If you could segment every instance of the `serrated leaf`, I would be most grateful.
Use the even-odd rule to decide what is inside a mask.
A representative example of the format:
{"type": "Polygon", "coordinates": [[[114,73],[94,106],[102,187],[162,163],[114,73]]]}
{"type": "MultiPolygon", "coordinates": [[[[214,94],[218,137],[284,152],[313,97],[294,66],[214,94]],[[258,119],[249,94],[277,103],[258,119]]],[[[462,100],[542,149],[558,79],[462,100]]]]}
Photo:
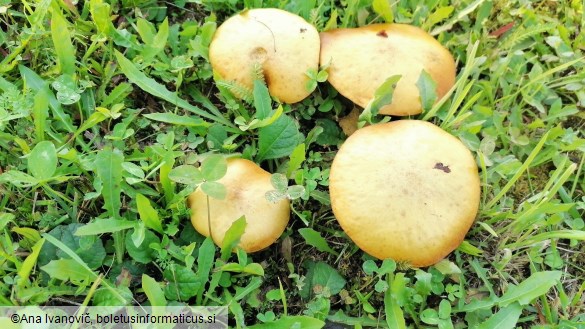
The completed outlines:
{"type": "Polygon", "coordinates": [[[192,185],[197,185],[201,184],[204,180],[203,176],[199,170],[195,167],[191,165],[182,165],[177,167],[176,167],[171,170],[168,175],[169,179],[175,182],[183,184],[192,185]]]}
{"type": "Polygon", "coordinates": [[[163,291],[160,284],[154,279],[146,274],[142,274],[142,287],[144,291],[147,296],[151,306],[166,306],[167,302],[163,291]]]}
{"type": "Polygon", "coordinates": [[[83,226],[82,224],[74,223],[67,225],[59,225],[43,236],[50,236],[47,240],[51,239],[50,244],[45,243],[39,255],[38,261],[39,265],[45,265],[51,260],[66,258],[75,258],[78,262],[86,264],[89,268],[94,269],[102,265],[106,252],[101,239],[93,237],[83,237],[92,239],[90,244],[86,243],[82,243],[82,238],[73,234],[76,230],[83,226]],[[56,239],[63,248],[58,248],[51,242],[56,239]],[[74,253],[74,257],[66,252],[70,251],[74,253]]]}
{"type": "Polygon", "coordinates": [[[419,91],[421,104],[424,113],[431,109],[437,99],[437,94],[436,92],[437,88],[437,84],[426,70],[423,69],[416,83],[416,85],[419,91]]]}
{"type": "Polygon", "coordinates": [[[397,84],[401,78],[401,75],[393,75],[385,80],[376,90],[374,94],[374,98],[366,107],[359,117],[359,121],[363,122],[367,122],[371,123],[373,118],[379,113],[380,109],[384,106],[392,103],[393,96],[394,90],[397,84]]]}
{"type": "Polygon", "coordinates": [[[149,113],[142,116],[154,121],[162,122],[174,125],[192,127],[207,127],[211,125],[209,123],[201,119],[187,116],[183,116],[177,115],[173,113],[149,113]]]}
{"type": "MultiPolygon", "coordinates": [[[[198,252],[199,252],[197,260],[197,281],[200,282],[202,287],[206,285],[209,280],[209,276],[211,272],[215,258],[215,245],[212,239],[208,237],[203,242],[200,247],[198,252]]],[[[203,295],[203,289],[199,289],[197,296],[197,304],[200,304],[200,301],[203,295]]]]}
{"type": "Polygon", "coordinates": [[[156,209],[151,206],[150,200],[143,195],[137,192],[136,197],[136,202],[139,215],[141,220],[143,221],[145,226],[158,232],[163,234],[162,224],[156,209]]]}
{"type": "Polygon", "coordinates": [[[344,288],[346,281],[333,267],[323,262],[318,262],[316,263],[310,263],[310,265],[306,275],[306,281],[307,283],[303,288],[300,293],[303,298],[309,298],[313,288],[316,286],[326,287],[332,295],[337,294],[344,288]]]}
{"type": "Polygon", "coordinates": [[[320,233],[316,231],[311,228],[303,228],[298,230],[301,235],[305,240],[308,244],[314,247],[318,250],[322,252],[327,252],[337,256],[339,253],[332,249],[328,244],[326,240],[322,237],[320,233]]]}
{"type": "Polygon", "coordinates": [[[121,186],[123,179],[122,175],[123,171],[122,163],[124,162],[124,157],[121,151],[117,149],[106,148],[100,151],[99,151],[95,159],[96,174],[100,178],[103,187],[101,192],[104,198],[104,204],[103,208],[107,210],[109,215],[115,218],[119,217],[119,211],[121,206],[121,202],[120,198],[121,194],[121,186]]]}
{"type": "Polygon", "coordinates": [[[261,120],[267,118],[270,114],[272,110],[271,104],[271,100],[270,95],[268,89],[264,83],[259,80],[255,80],[254,83],[253,95],[254,99],[254,104],[256,111],[256,118],[261,120]]]}
{"type": "Polygon", "coordinates": [[[196,295],[198,291],[201,287],[201,283],[197,281],[197,277],[192,270],[179,265],[171,265],[166,268],[163,274],[168,283],[164,290],[167,300],[186,301],[190,298],[196,295]]]}
{"type": "Polygon", "coordinates": [[[222,184],[218,182],[209,181],[201,184],[200,187],[203,193],[215,199],[221,200],[225,199],[227,192],[226,187],[222,184]]]}
{"type": "Polygon", "coordinates": [[[38,143],[27,157],[28,169],[32,176],[40,180],[46,180],[52,177],[56,170],[58,161],[56,149],[53,143],[48,141],[43,141],[38,143]]]}
{"type": "Polygon", "coordinates": [[[105,219],[97,218],[94,222],[86,224],[78,228],[75,232],[75,236],[98,235],[105,233],[110,233],[119,231],[124,230],[135,227],[136,222],[132,221],[109,218],[105,219]]]}
{"type": "Polygon", "coordinates": [[[293,119],[286,115],[281,115],[273,124],[259,129],[258,140],[258,147],[257,162],[260,162],[264,160],[278,158],[289,155],[299,143],[301,141],[302,137],[293,119]]]}
{"type": "Polygon", "coordinates": [[[223,155],[218,154],[214,154],[209,156],[202,162],[200,170],[203,177],[206,181],[216,181],[222,178],[226,174],[227,170],[227,161],[223,155]]]}
{"type": "Polygon", "coordinates": [[[505,307],[515,302],[519,302],[520,305],[526,305],[536,298],[543,295],[560,280],[562,273],[561,271],[545,271],[532,274],[532,275],[517,286],[511,286],[505,294],[500,299],[498,304],[502,307],[505,307]]]}

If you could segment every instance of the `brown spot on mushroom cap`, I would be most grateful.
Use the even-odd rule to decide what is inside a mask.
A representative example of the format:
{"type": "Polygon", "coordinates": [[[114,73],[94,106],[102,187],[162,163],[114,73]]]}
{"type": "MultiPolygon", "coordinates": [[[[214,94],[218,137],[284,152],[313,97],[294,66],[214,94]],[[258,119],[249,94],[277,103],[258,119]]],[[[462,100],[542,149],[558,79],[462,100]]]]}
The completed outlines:
{"type": "Polygon", "coordinates": [[[430,123],[416,120],[402,120],[394,122],[373,125],[358,130],[346,140],[335,157],[330,172],[330,192],[332,208],[336,218],[347,235],[365,252],[380,259],[390,258],[399,261],[407,261],[418,267],[432,265],[446,256],[460,244],[473,222],[478,211],[480,195],[480,183],[478,171],[473,155],[460,140],[430,123]],[[448,163],[451,173],[447,175],[432,169],[437,162],[448,163]]]}
{"type": "Polygon", "coordinates": [[[224,80],[234,81],[250,89],[253,89],[253,71],[255,63],[261,63],[264,73],[272,78],[267,83],[270,93],[281,101],[287,103],[295,103],[307,97],[311,93],[305,88],[309,78],[305,73],[310,69],[318,69],[320,46],[319,35],[316,28],[299,16],[280,9],[268,8],[246,10],[241,14],[231,17],[218,27],[209,48],[209,56],[212,67],[224,80]]]}
{"type": "Polygon", "coordinates": [[[412,115],[422,113],[420,95],[416,84],[424,68],[437,83],[438,100],[442,98],[454,84],[456,72],[455,61],[449,51],[430,35],[418,27],[402,24],[373,24],[357,28],[344,28],[331,30],[321,33],[321,50],[320,61],[322,65],[330,62],[328,80],[340,93],[361,107],[365,107],[374,97],[374,92],[386,79],[394,75],[402,76],[395,89],[392,103],[381,108],[380,114],[397,115],[412,115]]]}
{"type": "MultiPolygon", "coordinates": [[[[225,234],[234,221],[238,220],[241,216],[245,216],[247,224],[245,231],[240,240],[240,246],[247,252],[254,252],[264,249],[276,241],[285,229],[290,217],[290,208],[288,199],[281,200],[275,203],[269,202],[265,197],[266,192],[274,189],[270,181],[271,175],[253,162],[245,159],[229,159],[227,173],[219,182],[227,188],[227,194],[225,200],[220,200],[210,197],[209,202],[211,230],[214,241],[218,246],[222,244],[225,234]]],[[[192,211],[191,221],[195,229],[203,235],[209,236],[207,196],[198,188],[188,199],[189,205],[192,211]]]]}

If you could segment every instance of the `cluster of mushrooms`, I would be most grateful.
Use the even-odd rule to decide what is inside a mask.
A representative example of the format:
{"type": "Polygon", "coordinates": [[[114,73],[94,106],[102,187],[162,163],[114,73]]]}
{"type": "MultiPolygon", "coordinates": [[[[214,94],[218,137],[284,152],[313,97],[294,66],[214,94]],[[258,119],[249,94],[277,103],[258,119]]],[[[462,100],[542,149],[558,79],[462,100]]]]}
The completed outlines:
{"type": "MultiPolygon", "coordinates": [[[[462,242],[478,211],[480,195],[480,184],[477,166],[473,155],[461,141],[433,124],[418,120],[399,120],[388,123],[375,124],[360,129],[348,137],[335,156],[330,173],[330,194],[333,213],[348,237],[367,253],[378,258],[406,262],[415,267],[429,266],[444,258],[462,242]]],[[[438,41],[417,27],[401,24],[377,24],[356,28],[335,29],[320,33],[301,17],[279,9],[251,9],[229,18],[217,30],[209,49],[211,66],[221,78],[253,89],[253,68],[261,65],[270,94],[281,102],[296,103],[309,96],[307,72],[328,64],[328,81],[341,94],[363,108],[374,98],[375,90],[390,76],[402,75],[395,88],[392,103],[381,108],[380,114],[400,116],[420,114],[422,110],[419,92],[416,83],[423,69],[435,80],[438,99],[442,98],[454,84],[456,67],[452,55],[438,41]]],[[[226,176],[219,180],[228,190],[225,200],[209,199],[199,189],[189,197],[193,224],[197,231],[206,236],[212,236],[216,244],[221,245],[226,232],[234,221],[245,215],[247,225],[239,246],[248,252],[261,250],[272,244],[284,231],[290,218],[290,206],[287,198],[271,204],[264,195],[273,188],[270,174],[251,161],[242,159],[230,159],[226,176]]]]}

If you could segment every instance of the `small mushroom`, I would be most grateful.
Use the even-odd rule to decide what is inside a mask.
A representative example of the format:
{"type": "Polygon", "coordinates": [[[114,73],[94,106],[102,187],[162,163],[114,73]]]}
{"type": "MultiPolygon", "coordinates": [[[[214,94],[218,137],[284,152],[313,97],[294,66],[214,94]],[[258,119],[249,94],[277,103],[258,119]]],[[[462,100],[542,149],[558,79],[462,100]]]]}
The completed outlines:
{"type": "Polygon", "coordinates": [[[265,197],[266,192],[274,189],[271,183],[271,175],[253,162],[245,159],[229,159],[226,175],[217,182],[224,185],[227,191],[226,196],[223,200],[208,197],[199,189],[192,193],[188,199],[192,212],[191,221],[195,229],[204,236],[210,236],[209,228],[211,228],[211,235],[216,245],[221,246],[226,232],[236,220],[244,216],[247,224],[244,233],[241,237],[239,246],[249,253],[261,250],[269,246],[277,240],[283,232],[289,220],[290,210],[288,198],[274,203],[267,201],[265,197]]]}
{"type": "Polygon", "coordinates": [[[226,20],[217,30],[210,45],[209,54],[212,67],[223,79],[235,82],[251,90],[253,86],[254,66],[258,64],[262,67],[264,75],[270,94],[285,103],[293,103],[301,101],[312,92],[306,88],[309,78],[306,74],[309,69],[318,69],[320,46],[319,34],[314,26],[308,23],[301,17],[283,10],[270,8],[247,10],[226,20]]]}
{"type": "Polygon", "coordinates": [[[381,108],[380,114],[403,116],[418,114],[422,112],[419,90],[416,84],[423,69],[428,73],[437,84],[436,91],[439,100],[446,94],[455,82],[456,67],[452,54],[434,38],[418,27],[402,24],[374,24],[365,27],[335,29],[321,33],[321,66],[330,63],[328,80],[341,94],[360,106],[365,107],[374,97],[375,90],[388,78],[394,75],[402,75],[394,91],[392,103],[381,108]]]}
{"type": "Polygon", "coordinates": [[[477,167],[473,155],[460,140],[431,123],[415,120],[401,120],[394,122],[372,125],[358,130],[346,140],[334,158],[330,174],[330,193],[332,209],[336,218],[347,235],[365,252],[380,259],[390,259],[407,262],[416,267],[428,266],[438,262],[459,246],[473,223],[478,210],[480,197],[480,181],[477,167]]]}

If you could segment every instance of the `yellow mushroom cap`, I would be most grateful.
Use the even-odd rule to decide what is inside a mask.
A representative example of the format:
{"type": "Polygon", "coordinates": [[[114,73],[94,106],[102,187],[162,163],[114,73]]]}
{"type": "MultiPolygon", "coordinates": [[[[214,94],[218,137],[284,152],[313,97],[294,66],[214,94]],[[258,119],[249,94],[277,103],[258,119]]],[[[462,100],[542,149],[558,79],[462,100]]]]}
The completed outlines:
{"type": "Polygon", "coordinates": [[[414,26],[402,24],[374,24],[365,27],[336,29],[321,33],[321,49],[320,62],[322,66],[330,62],[328,80],[341,94],[364,108],[374,97],[375,90],[388,78],[394,75],[402,76],[395,89],[392,103],[381,108],[380,114],[404,116],[422,113],[419,91],[416,84],[423,69],[437,82],[437,95],[440,100],[455,83],[456,67],[452,54],[435,39],[423,30],[414,26]]]}
{"type": "Polygon", "coordinates": [[[416,267],[429,266],[441,260],[459,245],[473,223],[478,210],[480,197],[480,183],[478,171],[473,155],[460,140],[431,123],[415,120],[402,120],[394,122],[372,125],[358,130],[347,139],[334,158],[330,174],[330,192],[332,209],[336,218],[345,232],[363,251],[377,258],[408,262],[416,267]]]}
{"type": "Polygon", "coordinates": [[[299,102],[311,93],[306,87],[309,78],[305,73],[310,69],[318,69],[320,46],[319,34],[316,28],[299,16],[280,9],[264,8],[247,10],[226,20],[217,30],[210,45],[210,61],[213,68],[223,79],[236,82],[250,89],[253,89],[253,72],[255,63],[261,64],[270,94],[276,97],[281,101],[287,103],[299,102]]]}
{"type": "MultiPolygon", "coordinates": [[[[247,223],[244,234],[241,236],[240,247],[249,253],[261,250],[271,245],[280,237],[287,225],[290,215],[289,199],[284,199],[274,203],[268,201],[265,197],[266,192],[274,189],[271,183],[271,174],[267,172],[251,161],[243,159],[229,159],[226,175],[218,181],[226,187],[227,191],[225,199],[221,200],[209,197],[210,220],[213,240],[217,245],[221,246],[226,232],[234,222],[244,215],[247,223]]],[[[207,196],[198,188],[188,199],[192,212],[191,221],[195,229],[204,236],[209,236],[207,196]]]]}

